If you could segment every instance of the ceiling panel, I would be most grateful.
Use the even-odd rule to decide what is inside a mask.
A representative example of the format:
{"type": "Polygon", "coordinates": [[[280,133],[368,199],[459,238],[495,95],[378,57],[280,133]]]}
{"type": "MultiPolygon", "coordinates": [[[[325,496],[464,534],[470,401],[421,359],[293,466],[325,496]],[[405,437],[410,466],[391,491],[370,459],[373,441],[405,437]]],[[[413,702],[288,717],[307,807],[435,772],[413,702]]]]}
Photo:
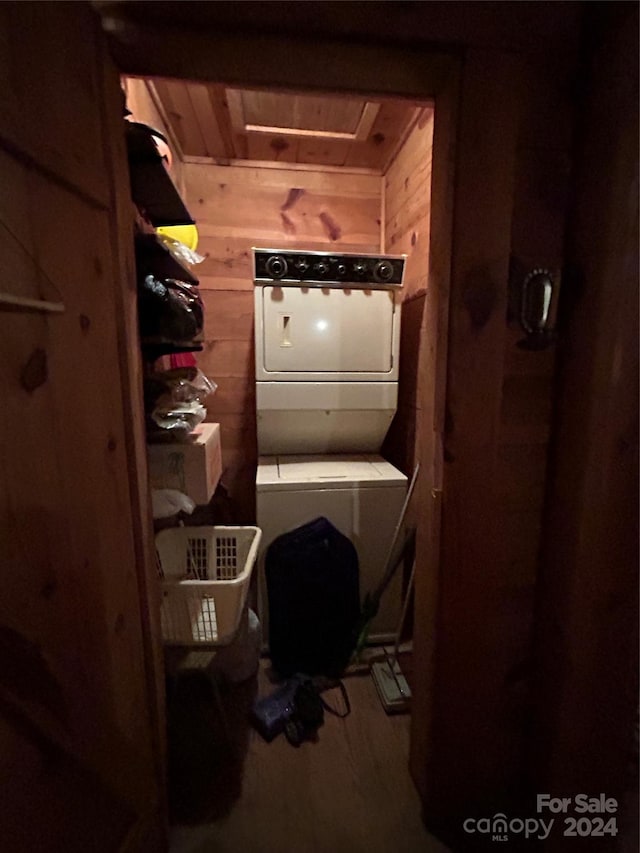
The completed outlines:
{"type": "Polygon", "coordinates": [[[155,85],[157,93],[161,101],[168,120],[184,154],[190,154],[194,156],[216,156],[208,154],[202,131],[190,98],[189,89],[197,84],[160,80],[156,80],[155,85]]]}
{"type": "Polygon", "coordinates": [[[326,132],[355,134],[365,105],[364,100],[329,99],[318,96],[307,96],[249,91],[243,90],[240,94],[242,102],[244,121],[248,125],[298,129],[326,132]]]}
{"type": "MultiPolygon", "coordinates": [[[[209,88],[203,84],[188,84],[187,89],[193,111],[199,127],[204,147],[207,152],[206,156],[220,156],[220,152],[224,152],[226,149],[220,122],[213,111],[213,107],[211,103],[209,88]]],[[[230,154],[233,156],[233,147],[230,154]]]]}
{"type": "Polygon", "coordinates": [[[382,104],[367,138],[360,144],[351,146],[349,154],[345,162],[345,166],[373,168],[383,172],[410,128],[416,120],[422,108],[400,101],[387,101],[382,104]]]}
{"type": "Polygon", "coordinates": [[[298,162],[298,151],[299,141],[295,138],[286,138],[279,136],[271,136],[259,134],[252,134],[244,137],[247,148],[247,155],[236,159],[262,160],[293,163],[298,162]]]}
{"type": "Polygon", "coordinates": [[[297,162],[312,164],[338,166],[343,166],[349,153],[352,143],[341,141],[330,141],[320,138],[312,138],[310,139],[301,139],[298,144],[298,155],[297,162]]]}
{"type": "Polygon", "coordinates": [[[225,159],[244,159],[371,169],[383,173],[421,108],[410,102],[350,98],[231,89],[220,84],[207,84],[154,79],[155,89],[184,155],[225,159]]]}

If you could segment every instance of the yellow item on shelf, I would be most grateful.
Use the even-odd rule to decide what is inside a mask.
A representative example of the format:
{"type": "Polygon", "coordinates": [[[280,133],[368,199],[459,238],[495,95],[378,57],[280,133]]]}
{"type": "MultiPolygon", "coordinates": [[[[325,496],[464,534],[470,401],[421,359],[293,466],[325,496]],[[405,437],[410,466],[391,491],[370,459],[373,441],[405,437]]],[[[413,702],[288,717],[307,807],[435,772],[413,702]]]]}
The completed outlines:
{"type": "Polygon", "coordinates": [[[177,225],[175,226],[163,226],[157,228],[157,232],[165,235],[179,241],[193,251],[197,250],[198,240],[198,232],[195,225],[177,225]]]}

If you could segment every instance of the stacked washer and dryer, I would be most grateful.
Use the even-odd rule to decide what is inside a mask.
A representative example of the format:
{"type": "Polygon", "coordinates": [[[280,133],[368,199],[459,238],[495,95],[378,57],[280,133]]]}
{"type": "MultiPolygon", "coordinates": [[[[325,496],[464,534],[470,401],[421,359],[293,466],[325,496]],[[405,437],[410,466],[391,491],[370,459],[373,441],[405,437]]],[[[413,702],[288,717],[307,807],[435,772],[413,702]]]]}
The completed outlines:
{"type": "MultiPolygon", "coordinates": [[[[256,479],[258,525],[262,531],[262,546],[258,564],[258,606],[265,639],[268,635],[268,607],[263,559],[270,543],[278,536],[322,515],[353,541],[359,556],[361,597],[374,590],[380,580],[407,489],[407,477],[378,455],[396,409],[400,330],[400,303],[398,295],[403,279],[405,257],[295,252],[286,250],[254,249],[256,392],[257,428],[259,458],[256,479]]],[[[370,640],[388,642],[396,629],[401,607],[401,579],[398,572],[381,602],[380,610],[372,625],[370,640]]]]}

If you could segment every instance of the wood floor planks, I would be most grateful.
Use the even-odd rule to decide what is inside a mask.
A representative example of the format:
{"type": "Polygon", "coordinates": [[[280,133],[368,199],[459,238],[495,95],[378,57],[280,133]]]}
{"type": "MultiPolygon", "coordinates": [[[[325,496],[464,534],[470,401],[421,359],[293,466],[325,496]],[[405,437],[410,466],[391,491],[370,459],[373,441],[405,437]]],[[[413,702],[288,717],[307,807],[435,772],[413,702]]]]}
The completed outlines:
{"type": "MultiPolygon", "coordinates": [[[[269,745],[254,731],[250,731],[240,786],[233,782],[226,785],[227,790],[237,787],[239,795],[220,819],[198,825],[173,827],[171,853],[282,853],[289,850],[298,853],[360,853],[446,853],[446,848],[427,833],[421,820],[419,799],[408,772],[409,715],[389,717],[384,713],[370,675],[349,677],[346,682],[353,713],[344,721],[327,714],[316,743],[308,742],[298,749],[292,748],[282,735],[269,745]]],[[[249,706],[251,699],[245,686],[234,690],[245,691],[243,711],[237,704],[232,714],[236,723],[249,706]]],[[[259,689],[265,694],[271,687],[265,675],[263,662],[259,689]]],[[[240,743],[246,736],[246,726],[239,734],[240,743]]],[[[216,725],[213,713],[209,718],[212,726],[216,725]]],[[[218,771],[212,765],[211,776],[218,771]]]]}

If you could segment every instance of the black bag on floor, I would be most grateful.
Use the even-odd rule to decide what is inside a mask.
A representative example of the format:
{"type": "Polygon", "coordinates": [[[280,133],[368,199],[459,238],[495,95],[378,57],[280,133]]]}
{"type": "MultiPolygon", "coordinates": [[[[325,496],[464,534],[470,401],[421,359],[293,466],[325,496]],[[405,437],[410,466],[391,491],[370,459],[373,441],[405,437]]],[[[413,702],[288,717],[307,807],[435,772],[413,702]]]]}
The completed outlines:
{"type": "Polygon", "coordinates": [[[314,675],[339,676],[346,666],[355,647],[360,614],[358,557],[354,544],[326,519],[321,517],[277,538],[267,549],[265,565],[269,610],[269,641],[272,663],[275,670],[285,676],[298,672],[314,675]]]}

